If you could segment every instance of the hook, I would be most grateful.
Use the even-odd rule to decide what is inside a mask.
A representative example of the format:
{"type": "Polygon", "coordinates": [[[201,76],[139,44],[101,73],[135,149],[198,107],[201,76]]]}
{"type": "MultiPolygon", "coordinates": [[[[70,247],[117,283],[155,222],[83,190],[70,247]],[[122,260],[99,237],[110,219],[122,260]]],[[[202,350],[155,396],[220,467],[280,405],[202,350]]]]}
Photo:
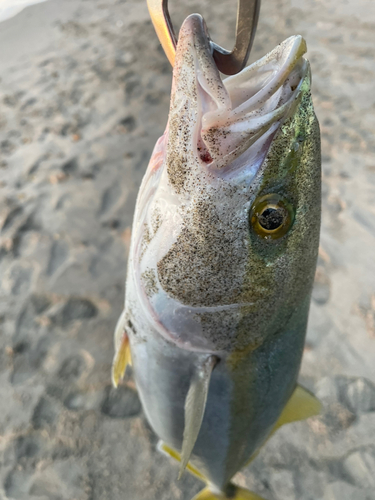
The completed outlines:
{"type": "MultiPolygon", "coordinates": [[[[219,70],[226,75],[232,75],[241,71],[245,66],[248,59],[255,35],[259,14],[261,0],[239,0],[237,14],[236,39],[234,49],[230,52],[215,43],[211,41],[213,49],[213,57],[219,70]]],[[[174,65],[177,40],[170,17],[168,10],[168,0],[147,0],[148,7],[153,24],[162,46],[172,66],[174,65]]]]}

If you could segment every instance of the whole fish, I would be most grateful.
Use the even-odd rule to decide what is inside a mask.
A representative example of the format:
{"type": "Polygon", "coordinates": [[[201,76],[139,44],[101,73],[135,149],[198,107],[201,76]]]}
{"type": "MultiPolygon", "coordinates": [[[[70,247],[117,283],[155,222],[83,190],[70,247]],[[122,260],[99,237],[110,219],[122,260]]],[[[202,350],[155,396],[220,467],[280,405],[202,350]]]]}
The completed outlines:
{"type": "Polygon", "coordinates": [[[195,499],[257,499],[261,497],[233,485],[230,479],[252,459],[274,430],[285,423],[319,413],[319,404],[312,394],[297,386],[319,243],[321,172],[319,128],[311,100],[309,64],[303,56],[307,48],[302,37],[296,36],[287,39],[267,55],[238,74],[223,81],[213,59],[207,29],[201,16],[194,14],[185,20],[180,32],[175,61],[169,118],[165,133],[157,142],[139,192],[134,219],[127,277],[125,309],[116,327],[113,378],[115,386],[123,375],[127,364],[132,362],[136,384],[148,420],[162,442],[161,449],[180,461],[180,475],[186,466],[208,485],[195,499]]]}

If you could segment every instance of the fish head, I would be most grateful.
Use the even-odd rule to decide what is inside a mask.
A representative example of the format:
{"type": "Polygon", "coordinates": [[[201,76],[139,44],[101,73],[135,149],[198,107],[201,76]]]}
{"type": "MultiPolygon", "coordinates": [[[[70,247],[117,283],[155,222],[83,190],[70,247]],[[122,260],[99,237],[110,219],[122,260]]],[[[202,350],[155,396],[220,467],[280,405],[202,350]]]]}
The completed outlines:
{"type": "Polygon", "coordinates": [[[223,81],[212,57],[212,50],[205,22],[196,13],[186,19],[180,31],[174,67],[170,111],[166,131],[156,145],[138,197],[132,239],[127,296],[130,302],[143,304],[132,315],[144,316],[166,338],[184,348],[199,351],[220,352],[257,347],[268,337],[280,331],[295,311],[301,309],[306,318],[317,257],[320,222],[320,151],[319,128],[311,101],[309,64],[303,56],[307,48],[302,37],[293,35],[267,55],[238,74],[223,81]]]}

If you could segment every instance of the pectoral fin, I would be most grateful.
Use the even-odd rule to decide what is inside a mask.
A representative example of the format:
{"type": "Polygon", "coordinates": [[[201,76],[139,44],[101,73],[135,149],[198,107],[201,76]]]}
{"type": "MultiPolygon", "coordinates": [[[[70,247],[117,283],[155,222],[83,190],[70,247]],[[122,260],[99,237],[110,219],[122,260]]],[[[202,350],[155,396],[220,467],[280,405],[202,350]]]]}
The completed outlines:
{"type": "Polygon", "coordinates": [[[197,438],[199,433],[203,418],[206,404],[210,380],[213,369],[218,359],[214,356],[209,356],[204,361],[201,366],[197,369],[192,379],[185,403],[185,422],[181,455],[179,478],[180,479],[188,463],[197,438]]]}
{"type": "Polygon", "coordinates": [[[127,365],[131,365],[131,355],[129,341],[127,334],[124,332],[120,345],[115,355],[112,366],[112,382],[114,387],[117,388],[119,382],[124,376],[126,369],[127,365]]]}
{"type": "Polygon", "coordinates": [[[124,376],[126,369],[127,365],[131,365],[131,354],[128,335],[126,334],[125,327],[125,310],[121,315],[117,323],[115,331],[115,345],[116,351],[112,366],[112,382],[114,387],[117,388],[119,382],[124,376]]]}

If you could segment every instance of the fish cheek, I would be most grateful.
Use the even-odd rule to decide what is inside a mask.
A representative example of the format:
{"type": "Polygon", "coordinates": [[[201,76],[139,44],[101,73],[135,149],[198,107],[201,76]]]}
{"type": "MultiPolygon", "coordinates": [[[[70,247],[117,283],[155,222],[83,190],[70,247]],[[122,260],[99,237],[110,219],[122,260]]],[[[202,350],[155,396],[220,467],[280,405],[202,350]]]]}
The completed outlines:
{"type": "Polygon", "coordinates": [[[280,269],[283,269],[287,263],[285,258],[288,248],[287,237],[284,237],[280,240],[265,240],[256,234],[250,234],[250,240],[248,260],[244,289],[246,295],[246,289],[250,292],[252,301],[260,304],[260,312],[265,312],[264,309],[272,301],[272,297],[279,294],[279,290],[282,285],[279,280],[280,276],[280,269]]]}
{"type": "Polygon", "coordinates": [[[283,295],[283,283],[278,280],[278,262],[280,257],[282,257],[282,249],[263,241],[259,241],[252,234],[249,238],[249,248],[248,259],[243,284],[241,302],[252,304],[250,307],[244,306],[241,309],[242,314],[237,328],[236,343],[236,348],[240,349],[249,348],[254,349],[261,345],[270,332],[274,330],[273,324],[277,315],[278,317],[280,296],[283,295]],[[264,243],[267,243],[272,248],[266,248],[264,243]]]}

